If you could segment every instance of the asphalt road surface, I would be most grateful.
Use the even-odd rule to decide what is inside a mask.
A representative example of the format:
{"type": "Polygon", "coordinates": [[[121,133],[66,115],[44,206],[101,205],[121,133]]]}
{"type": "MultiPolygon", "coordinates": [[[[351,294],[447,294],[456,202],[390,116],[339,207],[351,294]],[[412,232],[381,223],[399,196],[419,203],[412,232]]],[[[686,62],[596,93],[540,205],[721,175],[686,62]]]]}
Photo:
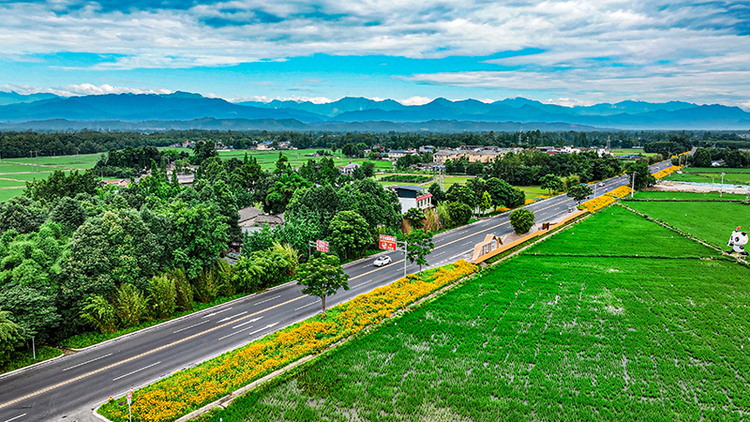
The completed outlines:
{"type": "MultiPolygon", "coordinates": [[[[61,420],[70,421],[95,420],[90,412],[110,396],[121,397],[132,387],[137,388],[246,344],[263,336],[320,312],[320,299],[301,294],[301,287],[293,283],[283,285],[146,329],[22,371],[0,376],[0,422],[16,422],[61,420]]],[[[435,247],[428,259],[432,266],[439,266],[464,258],[470,258],[474,245],[483,240],[486,234],[505,235],[512,232],[506,213],[437,235],[434,239],[435,247]]],[[[396,280],[404,274],[403,252],[387,252],[394,262],[384,267],[372,267],[373,258],[346,265],[345,270],[350,276],[350,291],[341,291],[328,299],[328,306],[333,306],[396,280]]],[[[537,224],[565,216],[575,203],[563,194],[524,207],[535,212],[537,224]]],[[[604,181],[604,186],[596,186],[596,196],[629,183],[626,175],[604,181]]],[[[652,173],[668,167],[669,161],[652,166],[652,173]]],[[[407,273],[418,271],[417,265],[407,265],[407,273]]]]}

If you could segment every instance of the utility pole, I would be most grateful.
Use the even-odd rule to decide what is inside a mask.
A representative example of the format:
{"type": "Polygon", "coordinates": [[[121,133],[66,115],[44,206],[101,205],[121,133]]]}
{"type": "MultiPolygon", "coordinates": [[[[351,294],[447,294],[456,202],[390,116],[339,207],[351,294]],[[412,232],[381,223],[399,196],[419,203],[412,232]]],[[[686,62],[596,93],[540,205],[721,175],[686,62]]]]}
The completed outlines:
{"type": "Polygon", "coordinates": [[[406,277],[407,273],[407,252],[408,254],[407,247],[407,241],[402,241],[404,242],[397,242],[397,245],[402,247],[403,248],[404,256],[404,277],[406,277]]]}
{"type": "Polygon", "coordinates": [[[636,172],[634,171],[633,170],[631,185],[631,199],[633,198],[634,194],[635,186],[634,184],[636,172]]]}
{"type": "Polygon", "coordinates": [[[32,346],[33,356],[33,360],[36,360],[35,345],[35,339],[32,335],[32,346]]]}
{"type": "Polygon", "coordinates": [[[723,196],[723,190],[724,178],[726,173],[724,172],[722,172],[721,177],[722,175],[721,183],[720,194],[720,198],[724,197],[723,196]]]}

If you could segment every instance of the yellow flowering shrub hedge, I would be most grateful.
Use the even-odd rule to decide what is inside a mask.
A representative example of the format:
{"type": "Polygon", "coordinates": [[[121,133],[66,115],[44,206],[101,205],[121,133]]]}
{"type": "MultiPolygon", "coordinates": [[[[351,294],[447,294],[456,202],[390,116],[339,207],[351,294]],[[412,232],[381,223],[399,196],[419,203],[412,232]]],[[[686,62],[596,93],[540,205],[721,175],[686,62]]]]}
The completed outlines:
{"type": "Polygon", "coordinates": [[[653,176],[657,179],[661,179],[671,174],[672,173],[681,169],[681,166],[674,166],[674,165],[667,168],[656,173],[652,173],[653,176]]]}
{"type": "Polygon", "coordinates": [[[623,198],[631,193],[631,190],[629,186],[621,186],[604,195],[619,198],[623,198]]]}
{"type": "Polygon", "coordinates": [[[605,207],[615,202],[615,200],[613,197],[604,195],[605,196],[600,196],[592,199],[581,204],[590,212],[593,212],[605,207]]]}
{"type": "MultiPolygon", "coordinates": [[[[476,271],[476,265],[461,260],[456,263],[426,272],[421,276],[412,275],[359,296],[348,302],[331,308],[325,320],[317,316],[274,333],[239,349],[230,352],[192,368],[177,373],[141,390],[134,392],[132,406],[133,420],[155,422],[172,421],[307,355],[321,352],[332,344],[388,317],[395,311],[400,310],[417,300],[476,271]]],[[[116,403],[126,401],[122,398],[103,405],[98,412],[115,422],[128,422],[128,406],[120,406],[116,403]]]]}

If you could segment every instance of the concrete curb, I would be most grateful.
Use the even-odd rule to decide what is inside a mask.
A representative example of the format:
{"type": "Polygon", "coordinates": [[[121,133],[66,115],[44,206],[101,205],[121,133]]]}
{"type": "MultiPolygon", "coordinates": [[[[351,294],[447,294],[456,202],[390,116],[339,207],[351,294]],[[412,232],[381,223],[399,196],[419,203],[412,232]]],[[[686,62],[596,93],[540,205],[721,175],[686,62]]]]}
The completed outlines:
{"type": "Polygon", "coordinates": [[[67,356],[66,354],[61,354],[63,355],[58,356],[26,366],[7,372],[0,374],[0,380],[1,380],[12,375],[19,374],[23,373],[29,370],[45,366],[63,358],[67,356]]]}

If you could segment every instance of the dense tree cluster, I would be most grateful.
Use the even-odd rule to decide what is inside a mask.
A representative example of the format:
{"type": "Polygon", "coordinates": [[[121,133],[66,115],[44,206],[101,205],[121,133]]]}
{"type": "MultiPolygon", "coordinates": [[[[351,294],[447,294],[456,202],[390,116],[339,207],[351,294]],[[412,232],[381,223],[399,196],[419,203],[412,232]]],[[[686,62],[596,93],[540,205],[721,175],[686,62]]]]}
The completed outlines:
{"type": "Polygon", "coordinates": [[[672,132],[639,131],[545,132],[538,131],[514,132],[454,133],[343,133],[239,131],[175,130],[149,133],[131,132],[103,132],[85,130],[71,133],[0,132],[0,156],[5,158],[28,157],[35,153],[42,156],[86,154],[120,150],[127,147],[154,146],[166,146],[187,141],[198,142],[207,140],[237,149],[245,149],[267,140],[274,145],[285,142],[297,148],[338,149],[350,157],[364,157],[366,149],[372,149],[374,153],[390,149],[416,148],[423,145],[456,148],[466,145],[490,145],[506,147],[561,146],[570,145],[581,147],[605,146],[609,143],[614,148],[628,148],[639,145],[649,152],[676,152],[691,146],[710,146],[738,148],[750,148],[750,140],[731,132],[686,131],[672,132]]]}
{"type": "Polygon", "coordinates": [[[743,168],[750,167],[750,153],[736,149],[722,148],[698,148],[695,153],[690,158],[689,164],[694,167],[711,167],[713,161],[724,161],[723,166],[731,168],[743,168]]]}

